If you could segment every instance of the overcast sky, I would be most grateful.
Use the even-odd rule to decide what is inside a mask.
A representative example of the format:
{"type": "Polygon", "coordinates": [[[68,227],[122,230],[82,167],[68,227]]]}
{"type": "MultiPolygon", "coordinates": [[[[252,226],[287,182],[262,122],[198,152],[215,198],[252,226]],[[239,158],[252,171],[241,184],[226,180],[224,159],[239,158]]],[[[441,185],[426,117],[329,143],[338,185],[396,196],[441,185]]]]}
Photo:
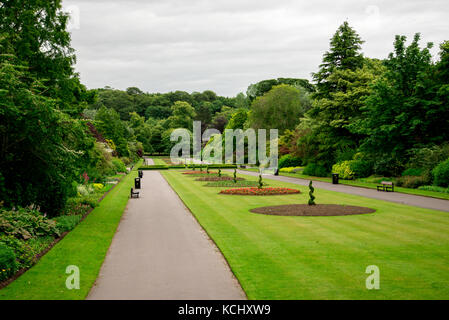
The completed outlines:
{"type": "Polygon", "coordinates": [[[397,0],[393,1],[371,0],[324,1],[318,0],[150,0],[63,0],[64,7],[75,17],[71,20],[72,46],[76,49],[77,59],[76,70],[80,73],[82,82],[90,88],[109,86],[119,89],[136,86],[147,92],[163,92],[182,90],[190,92],[211,89],[221,95],[232,96],[245,91],[249,84],[266,79],[284,77],[311,78],[311,73],[316,72],[324,53],[329,47],[329,40],[339,25],[346,20],[355,28],[365,42],[362,49],[366,56],[374,58],[384,58],[392,51],[395,34],[407,35],[410,41],[415,32],[421,32],[423,42],[435,42],[434,54],[436,59],[439,43],[449,39],[449,0],[397,0]]]}

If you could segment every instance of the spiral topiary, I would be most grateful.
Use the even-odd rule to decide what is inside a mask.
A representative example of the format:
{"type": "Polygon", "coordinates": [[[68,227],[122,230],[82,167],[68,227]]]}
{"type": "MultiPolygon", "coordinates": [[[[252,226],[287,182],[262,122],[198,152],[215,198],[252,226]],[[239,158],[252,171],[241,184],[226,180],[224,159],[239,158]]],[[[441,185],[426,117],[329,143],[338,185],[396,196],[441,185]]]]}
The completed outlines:
{"type": "Polygon", "coordinates": [[[234,183],[237,183],[237,172],[235,168],[234,171],[234,178],[233,179],[234,183]]]}
{"type": "Polygon", "coordinates": [[[218,177],[221,177],[222,176],[221,171],[221,169],[219,169],[218,172],[218,177]]]}
{"type": "Polygon", "coordinates": [[[262,189],[263,185],[262,178],[262,174],[259,175],[258,189],[262,189]]]}
{"type": "Polygon", "coordinates": [[[314,187],[312,185],[312,181],[310,181],[309,186],[310,191],[309,194],[310,200],[309,198],[308,205],[313,206],[311,205],[316,205],[315,201],[313,200],[315,200],[315,196],[313,195],[314,191],[314,187]]]}

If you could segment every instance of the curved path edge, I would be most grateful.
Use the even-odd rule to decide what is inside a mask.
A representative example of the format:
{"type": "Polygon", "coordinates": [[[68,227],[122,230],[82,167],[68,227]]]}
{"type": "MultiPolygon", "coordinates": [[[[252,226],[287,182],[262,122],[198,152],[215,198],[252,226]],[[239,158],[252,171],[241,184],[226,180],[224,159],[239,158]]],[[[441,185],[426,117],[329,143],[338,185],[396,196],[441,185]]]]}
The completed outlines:
{"type": "MultiPolygon", "coordinates": [[[[327,190],[366,197],[374,199],[381,200],[419,207],[423,208],[449,212],[449,200],[447,200],[407,194],[396,192],[382,192],[372,189],[339,184],[335,185],[330,183],[312,180],[314,187],[327,190]]],[[[291,183],[304,186],[308,185],[310,181],[305,179],[282,176],[267,175],[263,174],[269,179],[291,183]]],[[[258,176],[260,173],[248,171],[238,170],[238,173],[253,176],[258,176]]]]}

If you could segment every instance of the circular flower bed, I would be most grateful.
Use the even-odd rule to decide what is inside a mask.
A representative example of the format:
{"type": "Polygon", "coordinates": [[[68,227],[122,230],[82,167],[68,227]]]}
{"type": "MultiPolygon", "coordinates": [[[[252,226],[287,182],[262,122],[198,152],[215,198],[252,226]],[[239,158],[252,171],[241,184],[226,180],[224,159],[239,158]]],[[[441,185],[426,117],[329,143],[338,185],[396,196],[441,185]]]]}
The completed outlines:
{"type": "Polygon", "coordinates": [[[220,191],[220,194],[239,195],[253,195],[257,196],[274,195],[280,195],[297,194],[301,191],[294,189],[279,187],[271,187],[263,188],[251,187],[247,187],[245,188],[240,188],[228,189],[220,191]]]}
{"type": "Polygon", "coordinates": [[[356,206],[351,206],[331,204],[320,204],[316,205],[298,204],[293,204],[289,205],[282,205],[278,206],[262,207],[249,210],[254,213],[264,214],[268,215],[287,216],[338,216],[351,215],[368,214],[373,213],[377,210],[369,208],[356,206]]]}

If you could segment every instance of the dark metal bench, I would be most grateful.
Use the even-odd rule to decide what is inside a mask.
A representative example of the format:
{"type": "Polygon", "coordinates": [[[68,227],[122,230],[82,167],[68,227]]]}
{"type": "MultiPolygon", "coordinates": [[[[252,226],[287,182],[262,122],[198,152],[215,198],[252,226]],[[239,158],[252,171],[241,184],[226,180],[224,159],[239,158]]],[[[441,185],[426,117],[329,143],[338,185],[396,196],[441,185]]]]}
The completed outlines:
{"type": "Polygon", "coordinates": [[[392,192],[394,192],[394,183],[389,181],[382,181],[380,185],[377,186],[377,191],[392,192]]]}
{"type": "Polygon", "coordinates": [[[131,188],[131,190],[130,194],[131,198],[139,198],[139,192],[135,192],[133,188],[131,188]]]}

